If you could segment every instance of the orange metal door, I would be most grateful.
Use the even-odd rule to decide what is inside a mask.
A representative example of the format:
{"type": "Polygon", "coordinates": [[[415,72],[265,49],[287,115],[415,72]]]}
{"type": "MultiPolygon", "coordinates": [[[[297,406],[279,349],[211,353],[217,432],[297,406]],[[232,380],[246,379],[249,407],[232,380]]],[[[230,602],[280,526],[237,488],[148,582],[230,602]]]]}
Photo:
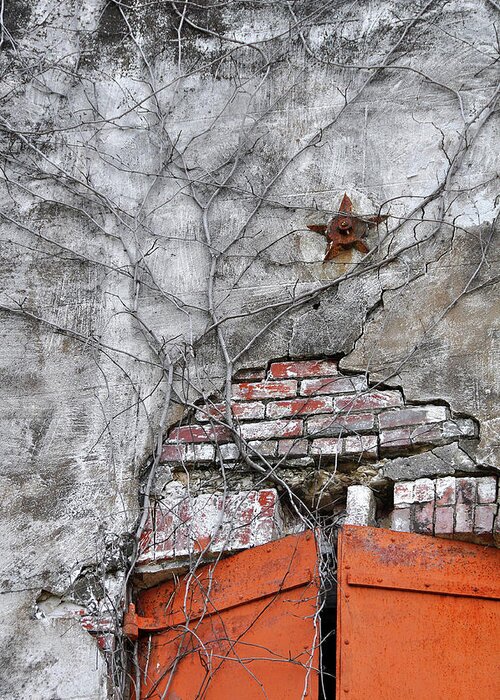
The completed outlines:
{"type": "Polygon", "coordinates": [[[500,551],[482,546],[372,528],[346,526],[340,534],[337,629],[337,697],[356,700],[499,700],[500,691],[500,551]]]}
{"type": "Polygon", "coordinates": [[[139,636],[140,699],[199,700],[317,700],[318,686],[317,682],[319,630],[316,618],[318,598],[317,552],[313,532],[307,532],[251,549],[201,568],[178,583],[168,582],[140,593],[136,611],[132,608],[125,620],[126,633],[139,636]]]}

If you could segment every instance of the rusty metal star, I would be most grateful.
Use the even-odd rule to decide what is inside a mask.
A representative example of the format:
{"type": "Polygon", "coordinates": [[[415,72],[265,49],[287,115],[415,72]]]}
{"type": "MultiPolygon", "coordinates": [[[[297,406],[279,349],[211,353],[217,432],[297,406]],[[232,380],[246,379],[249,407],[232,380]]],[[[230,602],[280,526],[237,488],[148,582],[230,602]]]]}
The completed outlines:
{"type": "Polygon", "coordinates": [[[352,213],[352,202],[345,192],[337,214],[326,225],[318,224],[314,224],[306,226],[312,231],[325,235],[327,239],[326,253],[323,262],[326,262],[338,256],[340,252],[355,247],[360,253],[367,253],[369,249],[361,239],[369,227],[379,224],[387,219],[388,215],[380,215],[360,216],[352,213]]]}

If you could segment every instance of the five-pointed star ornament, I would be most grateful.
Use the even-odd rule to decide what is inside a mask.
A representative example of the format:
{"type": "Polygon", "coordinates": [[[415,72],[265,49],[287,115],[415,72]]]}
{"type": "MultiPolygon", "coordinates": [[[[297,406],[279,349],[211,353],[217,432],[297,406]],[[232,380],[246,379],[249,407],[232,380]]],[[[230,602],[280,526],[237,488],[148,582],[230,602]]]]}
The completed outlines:
{"type": "Polygon", "coordinates": [[[325,235],[327,239],[327,244],[326,253],[323,262],[326,262],[338,256],[340,252],[355,247],[360,253],[368,253],[368,248],[360,238],[366,233],[367,228],[372,226],[377,225],[387,219],[387,215],[374,215],[363,217],[353,214],[352,209],[352,202],[345,192],[341,202],[338,214],[331,219],[327,225],[314,224],[306,226],[312,231],[325,235]]]}

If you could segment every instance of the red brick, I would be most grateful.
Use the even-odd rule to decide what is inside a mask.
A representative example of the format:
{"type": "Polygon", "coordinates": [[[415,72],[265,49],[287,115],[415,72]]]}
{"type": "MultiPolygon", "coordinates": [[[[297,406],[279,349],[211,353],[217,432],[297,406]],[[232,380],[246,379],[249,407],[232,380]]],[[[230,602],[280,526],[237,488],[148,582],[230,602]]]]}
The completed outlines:
{"type": "Polygon", "coordinates": [[[342,440],[338,438],[320,438],[312,441],[311,448],[311,454],[315,455],[330,456],[340,455],[342,451],[342,440]]]}
{"type": "Polygon", "coordinates": [[[474,504],[476,499],[476,479],[470,477],[456,478],[456,500],[457,504],[474,504]]]}
{"type": "Polygon", "coordinates": [[[475,509],[474,522],[474,533],[479,535],[484,534],[493,534],[493,529],[497,506],[496,504],[485,504],[483,505],[477,505],[475,509]]]}
{"type": "Polygon", "coordinates": [[[190,462],[212,462],[215,458],[215,448],[213,444],[201,443],[199,444],[186,444],[186,448],[185,461],[190,462]]]}
{"type": "Polygon", "coordinates": [[[328,376],[338,374],[337,362],[330,360],[313,360],[311,361],[289,361],[273,363],[271,364],[268,377],[272,379],[309,377],[320,376],[328,376]]]}
{"type": "Polygon", "coordinates": [[[288,420],[284,419],[282,420],[266,421],[242,424],[239,428],[240,433],[242,437],[248,440],[274,438],[288,438],[301,436],[303,431],[303,422],[300,420],[288,420]]]}
{"type": "Polygon", "coordinates": [[[345,524],[364,526],[376,526],[376,503],[375,496],[372,490],[367,486],[359,484],[355,484],[348,487],[347,491],[346,508],[345,524]]]}
{"type": "Polygon", "coordinates": [[[231,441],[231,431],[226,426],[220,425],[191,425],[189,426],[184,426],[172,429],[169,435],[168,442],[171,443],[175,442],[196,443],[213,441],[221,443],[231,441]]]}
{"type": "MultiPolygon", "coordinates": [[[[252,420],[263,418],[265,413],[265,405],[260,402],[243,402],[241,403],[233,403],[231,406],[233,416],[239,420],[254,419],[252,420]]],[[[220,421],[225,421],[225,404],[220,403],[207,406],[201,406],[196,412],[195,417],[197,421],[204,423],[210,420],[210,418],[214,418],[220,421]]]]}
{"type": "Polygon", "coordinates": [[[425,478],[415,480],[414,485],[414,500],[421,503],[426,502],[433,501],[435,497],[434,483],[431,479],[425,478]]]}
{"type": "Polygon", "coordinates": [[[268,515],[272,513],[277,501],[277,493],[272,489],[266,489],[261,491],[257,493],[258,502],[262,509],[262,515],[268,515]]]}
{"type": "Polygon", "coordinates": [[[417,503],[412,506],[413,511],[412,518],[412,530],[416,533],[433,535],[434,504],[434,501],[423,503],[417,503]]]}
{"type": "Polygon", "coordinates": [[[398,508],[393,510],[391,514],[391,529],[395,531],[404,532],[411,532],[411,510],[409,506],[405,508],[398,508]]]}
{"type": "Polygon", "coordinates": [[[278,536],[282,535],[283,525],[282,513],[278,495],[274,489],[265,489],[257,493],[255,520],[255,524],[253,524],[252,543],[254,545],[264,544],[274,539],[278,536]]]}
{"type": "Polygon", "coordinates": [[[234,382],[242,382],[261,381],[265,379],[265,375],[266,373],[265,368],[242,368],[236,372],[233,378],[234,382]]]}
{"type": "Polygon", "coordinates": [[[417,407],[398,410],[394,410],[383,412],[379,415],[379,424],[381,429],[423,424],[442,422],[446,420],[447,416],[445,407],[439,406],[428,406],[424,407],[417,407]]]}
{"type": "Polygon", "coordinates": [[[297,382],[293,380],[283,380],[285,381],[249,383],[241,383],[232,385],[233,399],[243,400],[288,398],[296,395],[297,391],[297,382]]]}
{"type": "Polygon", "coordinates": [[[215,449],[213,445],[200,443],[196,444],[178,443],[167,443],[163,445],[160,461],[163,462],[212,462],[215,458],[215,449]]]}
{"type": "Polygon", "coordinates": [[[251,525],[255,518],[256,495],[256,491],[251,491],[245,498],[236,503],[231,514],[233,522],[231,525],[232,529],[232,535],[235,549],[244,549],[251,546],[251,525]]]}
{"type": "Polygon", "coordinates": [[[400,482],[395,484],[394,487],[393,498],[394,506],[399,506],[402,504],[410,504],[414,502],[414,482],[410,481],[408,482],[400,482]]]}
{"type": "MultiPolygon", "coordinates": [[[[276,491],[272,489],[266,489],[254,492],[254,497],[249,503],[250,507],[245,508],[245,499],[240,499],[242,503],[240,510],[245,514],[245,519],[248,523],[247,528],[248,535],[244,537],[241,547],[237,547],[242,538],[238,536],[238,517],[233,517],[228,523],[234,533],[230,538],[229,543],[230,549],[244,548],[264,544],[270,541],[281,534],[282,518],[279,500],[276,491]]],[[[228,547],[225,540],[222,539],[220,548],[227,552],[228,547]]]]}
{"type": "Polygon", "coordinates": [[[372,409],[376,410],[378,409],[402,406],[403,402],[402,395],[396,391],[371,391],[356,397],[339,397],[334,400],[335,410],[356,411],[364,411],[372,409]]]}
{"type": "Polygon", "coordinates": [[[434,531],[435,535],[452,535],[454,531],[454,510],[453,506],[438,506],[435,510],[435,520],[434,531]]]}
{"type": "Polygon", "coordinates": [[[438,478],[435,485],[436,491],[436,505],[441,506],[454,505],[456,501],[456,486],[454,477],[448,476],[449,477],[438,478]]]}
{"type": "Polygon", "coordinates": [[[169,507],[164,508],[158,505],[155,510],[154,527],[152,532],[150,552],[154,559],[163,553],[171,553],[175,547],[175,536],[180,524],[178,514],[176,510],[169,507]]]}
{"type": "Polygon", "coordinates": [[[300,394],[304,396],[321,395],[330,395],[359,392],[367,389],[367,382],[364,376],[358,377],[347,377],[312,379],[302,381],[300,387],[300,394]]]}
{"type": "Polygon", "coordinates": [[[381,450],[392,451],[403,448],[408,448],[412,446],[410,435],[410,428],[403,428],[380,431],[380,444],[381,450]]]}
{"type": "Polygon", "coordinates": [[[224,420],[225,414],[225,403],[213,403],[211,404],[206,404],[198,407],[196,411],[195,416],[196,421],[203,423],[208,422],[212,418],[219,420],[224,420]]]}
{"type": "Polygon", "coordinates": [[[266,458],[269,457],[274,457],[276,454],[278,444],[276,440],[254,440],[248,442],[248,445],[250,456],[253,457],[261,456],[266,458]]]}
{"type": "Polygon", "coordinates": [[[273,489],[265,489],[257,493],[254,518],[257,522],[253,527],[254,531],[253,540],[254,545],[263,544],[268,542],[275,538],[276,534],[281,534],[282,523],[280,506],[277,492],[273,489]]]}
{"type": "Polygon", "coordinates": [[[240,456],[240,452],[238,446],[233,443],[227,443],[229,444],[220,445],[219,449],[219,453],[220,457],[223,461],[234,461],[238,460],[240,456]]]}
{"type": "Polygon", "coordinates": [[[161,462],[180,462],[184,461],[185,455],[185,444],[163,444],[162,451],[160,459],[161,462]]]}
{"type": "Polygon", "coordinates": [[[352,436],[344,439],[343,444],[343,450],[345,455],[362,457],[366,459],[376,459],[378,456],[378,442],[376,436],[352,436]]]}
{"type": "Polygon", "coordinates": [[[447,421],[443,424],[443,436],[446,438],[472,437],[471,438],[477,437],[477,426],[473,419],[463,419],[455,418],[455,419],[447,421]]]}
{"type": "Polygon", "coordinates": [[[487,477],[482,477],[477,479],[477,501],[482,504],[494,503],[496,500],[497,485],[497,481],[495,477],[491,476],[487,477]]]}
{"type": "Polygon", "coordinates": [[[307,440],[303,439],[296,440],[280,440],[278,443],[278,456],[288,456],[292,457],[303,456],[307,456],[308,452],[309,444],[307,440]]]}
{"type": "Polygon", "coordinates": [[[440,425],[422,425],[411,429],[410,438],[413,444],[440,444],[444,441],[440,425]]]}
{"type": "MultiPolygon", "coordinates": [[[[267,404],[266,411],[267,418],[279,418],[289,416],[308,414],[322,413],[333,410],[333,398],[325,397],[327,398],[300,398],[284,401],[271,402],[267,404]]],[[[247,404],[239,404],[243,406],[247,404]]]]}
{"type": "Polygon", "coordinates": [[[368,413],[363,414],[346,414],[322,416],[322,415],[306,420],[307,432],[310,435],[334,436],[349,433],[369,432],[375,430],[375,418],[374,414],[368,413]]]}
{"type": "Polygon", "coordinates": [[[472,504],[458,504],[455,508],[455,529],[454,531],[456,535],[473,533],[474,513],[474,508],[472,504]]]}
{"type": "Polygon", "coordinates": [[[260,402],[244,402],[242,403],[236,403],[232,404],[232,412],[235,418],[239,420],[258,419],[264,418],[265,410],[265,405],[260,402]]]}

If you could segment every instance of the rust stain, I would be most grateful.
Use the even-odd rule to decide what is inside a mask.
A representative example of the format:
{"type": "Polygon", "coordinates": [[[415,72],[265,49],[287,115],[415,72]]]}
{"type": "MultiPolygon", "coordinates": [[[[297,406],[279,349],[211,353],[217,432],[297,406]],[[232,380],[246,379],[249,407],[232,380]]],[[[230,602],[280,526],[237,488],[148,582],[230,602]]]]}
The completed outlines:
{"type": "Polygon", "coordinates": [[[368,227],[377,225],[387,219],[387,215],[373,215],[362,217],[353,213],[351,200],[345,193],[341,202],[338,214],[331,219],[328,224],[312,224],[307,226],[310,230],[326,236],[327,240],[326,252],[323,262],[331,260],[336,257],[344,251],[354,248],[362,253],[367,253],[369,249],[361,239],[368,227]]]}

